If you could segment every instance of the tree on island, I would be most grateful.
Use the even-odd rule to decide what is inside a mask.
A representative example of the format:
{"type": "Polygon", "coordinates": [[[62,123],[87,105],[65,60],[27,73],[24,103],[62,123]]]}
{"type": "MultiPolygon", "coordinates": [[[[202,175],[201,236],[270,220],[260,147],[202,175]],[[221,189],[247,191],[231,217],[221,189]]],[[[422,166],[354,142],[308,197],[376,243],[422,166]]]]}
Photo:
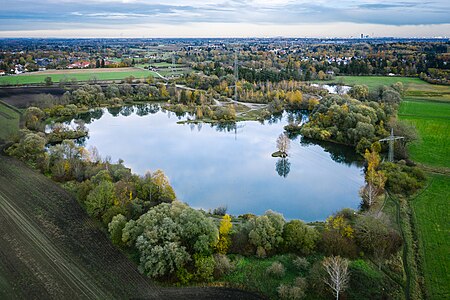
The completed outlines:
{"type": "Polygon", "coordinates": [[[279,135],[279,136],[277,139],[277,147],[281,157],[286,157],[287,155],[287,153],[290,147],[290,141],[287,135],[283,133],[279,135]]]}

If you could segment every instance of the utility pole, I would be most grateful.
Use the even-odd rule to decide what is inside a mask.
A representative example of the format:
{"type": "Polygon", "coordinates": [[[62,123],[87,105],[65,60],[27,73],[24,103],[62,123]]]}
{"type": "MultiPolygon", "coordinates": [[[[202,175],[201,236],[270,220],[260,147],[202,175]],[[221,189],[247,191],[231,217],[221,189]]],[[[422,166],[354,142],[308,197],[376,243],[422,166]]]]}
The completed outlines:
{"type": "Polygon", "coordinates": [[[238,62],[237,53],[235,49],[234,58],[234,70],[235,88],[235,99],[237,105],[238,97],[237,91],[238,73],[238,62]]]}
{"type": "Polygon", "coordinates": [[[398,136],[394,136],[393,129],[392,127],[391,129],[391,133],[389,137],[382,139],[378,140],[381,142],[388,142],[389,144],[388,160],[389,162],[393,162],[394,160],[394,144],[395,140],[405,139],[403,138],[405,137],[398,136]]]}
{"type": "Polygon", "coordinates": [[[174,77],[174,73],[175,61],[175,55],[173,51],[172,54],[172,74],[174,77]]]}

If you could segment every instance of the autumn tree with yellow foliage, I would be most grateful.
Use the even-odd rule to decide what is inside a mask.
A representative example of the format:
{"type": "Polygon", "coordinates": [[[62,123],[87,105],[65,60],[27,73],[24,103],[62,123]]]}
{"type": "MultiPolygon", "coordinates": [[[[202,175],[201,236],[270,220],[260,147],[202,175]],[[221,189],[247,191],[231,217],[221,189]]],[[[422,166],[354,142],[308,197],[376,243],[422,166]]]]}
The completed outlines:
{"type": "Polygon", "coordinates": [[[367,169],[365,177],[366,181],[366,185],[361,189],[360,194],[362,198],[365,205],[369,208],[375,203],[378,196],[383,193],[385,185],[387,178],[384,172],[379,170],[380,161],[380,157],[376,145],[373,145],[371,151],[366,149],[364,156],[367,163],[367,169]]]}
{"type": "Polygon", "coordinates": [[[222,254],[226,254],[230,245],[231,245],[231,240],[229,234],[232,227],[231,218],[228,214],[225,214],[222,218],[219,229],[219,240],[216,246],[216,252],[222,254]]]}

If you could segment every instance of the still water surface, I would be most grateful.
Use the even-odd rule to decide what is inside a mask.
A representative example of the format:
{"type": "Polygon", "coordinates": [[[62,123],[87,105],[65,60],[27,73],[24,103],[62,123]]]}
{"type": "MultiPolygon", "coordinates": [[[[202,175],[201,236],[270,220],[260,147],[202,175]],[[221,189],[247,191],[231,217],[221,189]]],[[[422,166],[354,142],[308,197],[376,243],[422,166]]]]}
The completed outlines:
{"type": "Polygon", "coordinates": [[[143,175],[148,171],[162,169],[169,178],[178,198],[195,208],[212,209],[221,206],[226,206],[229,213],[236,215],[247,213],[262,214],[269,209],[282,213],[287,219],[302,219],[306,221],[324,220],[330,214],[346,207],[357,208],[360,202],[357,192],[364,182],[362,166],[351,149],[331,144],[320,145],[305,141],[300,137],[292,139],[289,156],[286,160],[270,157],[276,149],[276,139],[282,132],[290,117],[305,121],[305,116],[285,113],[280,117],[262,123],[254,121],[239,122],[235,128],[219,128],[206,124],[176,124],[180,119],[185,121],[186,117],[177,117],[173,112],[163,111],[154,106],[136,106],[119,109],[105,109],[82,117],[88,122],[89,136],[84,142],[86,147],[95,146],[103,157],[110,156],[114,162],[121,158],[133,172],[143,175]]]}

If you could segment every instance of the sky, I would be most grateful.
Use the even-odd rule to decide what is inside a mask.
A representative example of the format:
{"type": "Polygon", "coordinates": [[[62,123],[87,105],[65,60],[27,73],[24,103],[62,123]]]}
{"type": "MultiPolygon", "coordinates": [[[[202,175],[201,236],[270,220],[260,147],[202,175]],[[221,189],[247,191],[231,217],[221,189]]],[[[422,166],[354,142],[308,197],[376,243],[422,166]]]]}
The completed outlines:
{"type": "Polygon", "coordinates": [[[0,0],[0,37],[142,37],[146,38],[169,37],[272,37],[276,36],[293,37],[357,37],[361,34],[377,37],[385,36],[406,37],[450,37],[450,0],[392,0],[388,1],[356,0],[196,0],[30,0],[0,0]]]}

